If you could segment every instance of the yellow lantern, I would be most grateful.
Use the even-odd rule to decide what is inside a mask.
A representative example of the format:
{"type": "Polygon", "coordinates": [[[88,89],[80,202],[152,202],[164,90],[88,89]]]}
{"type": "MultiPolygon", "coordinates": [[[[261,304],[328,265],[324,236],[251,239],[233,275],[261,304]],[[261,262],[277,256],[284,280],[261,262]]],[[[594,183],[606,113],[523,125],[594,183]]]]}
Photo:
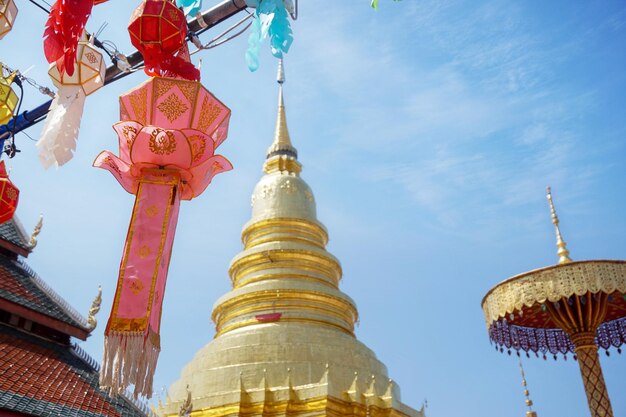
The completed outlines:
{"type": "Polygon", "coordinates": [[[17,95],[11,86],[12,82],[15,77],[15,73],[13,73],[7,77],[4,77],[0,72],[0,125],[6,124],[13,116],[19,100],[17,95]]]}
{"type": "Polygon", "coordinates": [[[0,40],[12,29],[18,10],[15,4],[14,0],[0,0],[0,40]]]}
{"type": "Polygon", "coordinates": [[[64,72],[60,74],[55,63],[50,66],[49,75],[58,91],[51,105],[40,139],[37,143],[41,163],[47,168],[53,165],[61,166],[71,159],[75,150],[84,106],[85,97],[93,93],[104,85],[106,66],[101,53],[84,36],[78,44],[74,72],[71,76],[64,72]]]}

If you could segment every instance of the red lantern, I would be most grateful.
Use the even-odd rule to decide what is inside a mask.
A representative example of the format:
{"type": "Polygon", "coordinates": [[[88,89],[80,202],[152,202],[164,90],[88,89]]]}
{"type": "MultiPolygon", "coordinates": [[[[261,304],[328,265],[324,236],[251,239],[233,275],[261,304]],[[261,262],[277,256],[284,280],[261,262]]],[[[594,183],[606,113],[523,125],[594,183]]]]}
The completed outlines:
{"type": "Polygon", "coordinates": [[[170,0],[146,0],[133,12],[128,28],[132,43],[143,56],[145,64],[145,72],[152,76],[177,76],[191,80],[199,81],[199,72],[192,64],[181,57],[186,55],[186,48],[187,24],[183,12],[170,0]]]}
{"type": "Polygon", "coordinates": [[[19,189],[9,180],[4,161],[0,161],[0,224],[9,221],[13,216],[17,207],[19,196],[19,189]]]}

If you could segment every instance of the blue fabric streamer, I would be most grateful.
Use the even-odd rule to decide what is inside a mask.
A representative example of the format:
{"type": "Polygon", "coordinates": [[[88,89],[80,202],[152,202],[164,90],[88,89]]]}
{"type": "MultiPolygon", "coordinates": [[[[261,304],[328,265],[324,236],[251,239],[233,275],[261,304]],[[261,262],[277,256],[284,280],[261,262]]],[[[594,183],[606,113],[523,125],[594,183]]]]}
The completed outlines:
{"type": "Polygon", "coordinates": [[[293,41],[293,37],[284,0],[246,0],[247,4],[252,7],[256,7],[254,20],[248,42],[249,46],[246,52],[246,62],[250,71],[255,72],[259,66],[259,53],[260,45],[266,37],[270,37],[270,45],[272,54],[278,58],[283,58],[283,53],[287,53],[293,41]]]}
{"type": "Polygon", "coordinates": [[[186,16],[195,16],[201,10],[202,6],[202,0],[176,0],[176,5],[183,8],[183,11],[186,16]]]}

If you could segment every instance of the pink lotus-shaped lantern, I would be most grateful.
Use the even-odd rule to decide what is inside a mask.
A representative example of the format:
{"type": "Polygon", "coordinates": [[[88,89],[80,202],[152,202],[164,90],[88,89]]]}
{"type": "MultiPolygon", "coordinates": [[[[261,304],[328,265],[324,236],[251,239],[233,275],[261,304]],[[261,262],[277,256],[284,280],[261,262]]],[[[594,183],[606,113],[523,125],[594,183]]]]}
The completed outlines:
{"type": "Polygon", "coordinates": [[[215,149],[226,139],[230,110],[220,102],[198,82],[156,77],[120,97],[121,121],[113,126],[119,137],[119,157],[105,150],[95,159],[94,166],[110,171],[125,190],[136,195],[136,199],[120,268],[117,288],[111,314],[106,328],[104,356],[101,374],[101,385],[119,392],[134,383],[136,396],[140,394],[150,397],[152,390],[152,381],[160,346],[159,335],[161,308],[178,214],[180,200],[190,200],[203,192],[216,174],[232,169],[230,162],[222,156],[214,154],[215,149]]]}
{"type": "Polygon", "coordinates": [[[184,200],[190,200],[201,194],[208,186],[215,175],[232,169],[230,162],[221,155],[214,155],[215,143],[213,139],[205,133],[192,129],[175,130],[151,126],[144,126],[137,122],[120,122],[113,126],[119,137],[119,158],[108,151],[101,152],[93,165],[110,171],[125,190],[132,194],[136,194],[143,174],[146,170],[153,169],[176,172],[180,179],[178,187],[179,199],[184,200]]]}

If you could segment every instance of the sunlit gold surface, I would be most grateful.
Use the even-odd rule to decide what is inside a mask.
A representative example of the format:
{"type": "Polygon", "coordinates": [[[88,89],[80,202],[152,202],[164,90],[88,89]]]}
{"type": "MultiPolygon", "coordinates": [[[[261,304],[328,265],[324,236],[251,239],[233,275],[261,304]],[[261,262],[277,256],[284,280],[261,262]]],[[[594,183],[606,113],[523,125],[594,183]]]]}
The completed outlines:
{"type": "Polygon", "coordinates": [[[482,306],[487,326],[493,322],[525,307],[530,307],[537,303],[556,302],[565,297],[576,295],[582,296],[588,292],[595,293],[602,292],[610,294],[616,291],[626,294],[626,261],[614,260],[596,260],[592,261],[575,261],[570,263],[543,268],[518,275],[499,284],[489,291],[482,301],[482,306]]]}
{"type": "MultiPolygon", "coordinates": [[[[339,261],[325,249],[328,239],[327,231],[317,219],[315,201],[311,189],[299,176],[301,166],[288,134],[281,87],[276,135],[268,153],[263,176],[255,188],[252,197],[252,219],[244,226],[242,234],[243,251],[232,259],[229,274],[234,288],[216,302],[212,315],[217,331],[215,339],[201,349],[182,371],[180,379],[170,387],[167,403],[159,410],[163,415],[174,416],[187,397],[187,384],[192,393],[193,417],[254,416],[357,416],[422,417],[424,412],[415,410],[401,403],[398,386],[388,377],[386,368],[367,347],[356,339],[353,332],[358,313],[354,302],[338,288],[342,273],[339,261]],[[277,314],[281,317],[269,322],[261,322],[258,317],[277,314]]],[[[278,80],[285,80],[281,71],[278,80]]]]}
{"type": "Polygon", "coordinates": [[[557,246],[557,254],[559,257],[559,264],[565,264],[573,261],[572,260],[569,255],[569,252],[566,245],[566,242],[563,240],[559,225],[559,220],[554,206],[552,197],[551,188],[547,186],[547,198],[549,203],[551,214],[552,221],[554,225],[556,230],[557,246]]]}

